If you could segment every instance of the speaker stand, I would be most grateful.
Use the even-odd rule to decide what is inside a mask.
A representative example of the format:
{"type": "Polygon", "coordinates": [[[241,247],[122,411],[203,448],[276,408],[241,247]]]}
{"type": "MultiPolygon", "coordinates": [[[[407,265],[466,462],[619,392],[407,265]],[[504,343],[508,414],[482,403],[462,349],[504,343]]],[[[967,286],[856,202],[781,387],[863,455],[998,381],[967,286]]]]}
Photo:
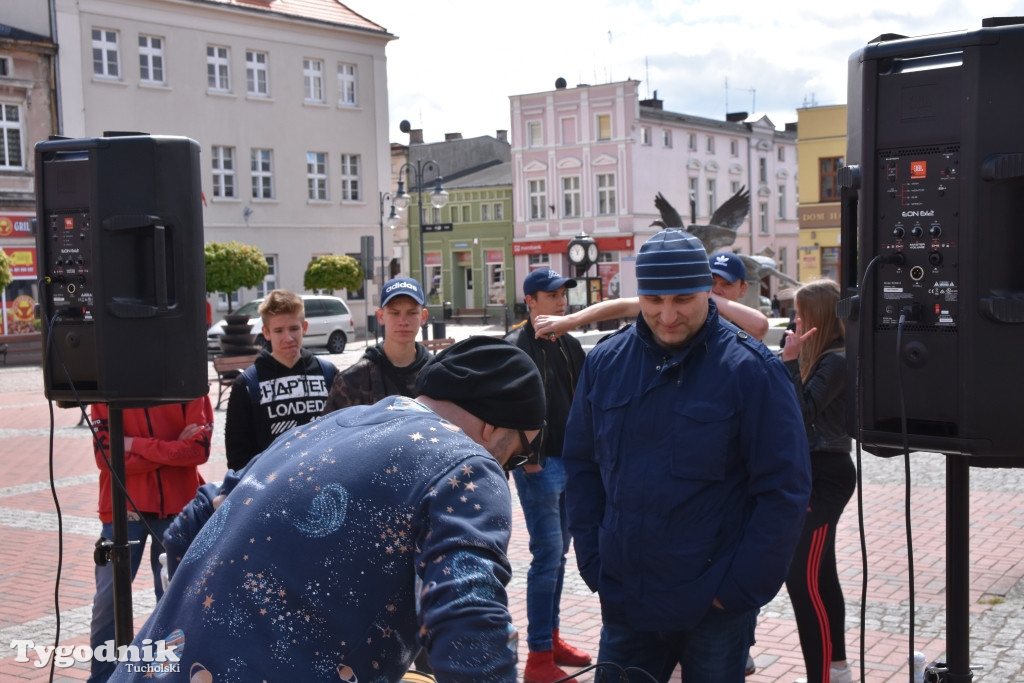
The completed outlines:
{"type": "Polygon", "coordinates": [[[115,646],[130,645],[134,637],[130,546],[128,540],[126,499],[124,489],[116,482],[123,482],[126,487],[125,465],[123,411],[114,405],[108,405],[109,454],[111,470],[112,527],[113,543],[110,554],[112,563],[115,628],[115,646]]]}
{"type": "Polygon", "coordinates": [[[924,680],[940,683],[952,683],[969,682],[974,678],[969,662],[970,619],[969,600],[970,569],[969,565],[970,471],[968,457],[961,455],[946,455],[946,486],[947,494],[946,517],[947,627],[947,662],[944,668],[941,663],[937,663],[938,671],[934,672],[937,678],[928,677],[924,680]]]}

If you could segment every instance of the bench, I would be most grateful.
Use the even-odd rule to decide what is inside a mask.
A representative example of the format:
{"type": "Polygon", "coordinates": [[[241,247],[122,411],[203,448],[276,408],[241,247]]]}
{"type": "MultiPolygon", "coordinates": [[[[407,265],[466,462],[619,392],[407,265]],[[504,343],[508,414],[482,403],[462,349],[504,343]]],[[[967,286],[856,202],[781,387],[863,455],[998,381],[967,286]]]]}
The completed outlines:
{"type": "Polygon", "coordinates": [[[230,388],[235,378],[255,361],[257,354],[235,356],[231,355],[223,355],[214,357],[212,361],[213,368],[217,375],[218,391],[218,396],[215,410],[219,409],[224,399],[223,395],[225,388],[230,388]]]}
{"type": "Polygon", "coordinates": [[[436,354],[439,351],[450,346],[455,342],[455,338],[444,338],[440,339],[435,339],[423,340],[421,343],[430,351],[436,354]]]}
{"type": "Polygon", "coordinates": [[[18,365],[41,365],[43,353],[42,334],[38,332],[20,334],[0,335],[0,357],[5,365],[9,364],[18,365]]]}
{"type": "Polygon", "coordinates": [[[490,317],[486,308],[457,308],[452,316],[452,318],[458,322],[460,322],[464,319],[475,319],[485,321],[490,317]]]}

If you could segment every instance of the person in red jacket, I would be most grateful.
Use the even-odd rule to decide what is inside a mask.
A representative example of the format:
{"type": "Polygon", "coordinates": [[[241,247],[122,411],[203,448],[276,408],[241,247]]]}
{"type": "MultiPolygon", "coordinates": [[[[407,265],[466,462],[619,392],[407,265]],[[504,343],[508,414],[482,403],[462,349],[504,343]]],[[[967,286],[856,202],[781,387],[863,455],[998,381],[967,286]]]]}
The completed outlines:
{"type": "MultiPolygon", "coordinates": [[[[141,565],[147,537],[153,537],[149,552],[157,600],[163,595],[159,562],[163,533],[204,482],[197,467],[209,459],[213,422],[213,409],[208,395],[186,403],[165,404],[146,408],[130,408],[122,411],[125,461],[125,483],[128,499],[128,540],[137,542],[130,547],[132,581],[141,565]]],[[[102,404],[95,404],[90,407],[94,433],[94,454],[100,471],[99,510],[103,538],[112,539],[111,475],[109,468],[109,446],[108,407],[102,404]]],[[[90,643],[93,650],[115,637],[112,564],[95,567],[96,592],[93,603],[90,643]]],[[[115,663],[93,659],[89,683],[103,683],[111,676],[115,663]]]]}

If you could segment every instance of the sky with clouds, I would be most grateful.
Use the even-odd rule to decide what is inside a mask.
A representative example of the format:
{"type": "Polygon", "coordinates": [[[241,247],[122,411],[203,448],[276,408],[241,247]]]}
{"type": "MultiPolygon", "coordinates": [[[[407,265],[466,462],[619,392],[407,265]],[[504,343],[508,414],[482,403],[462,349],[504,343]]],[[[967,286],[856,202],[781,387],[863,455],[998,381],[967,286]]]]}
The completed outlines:
{"type": "Polygon", "coordinates": [[[439,142],[448,132],[459,132],[468,138],[510,128],[509,96],[551,90],[559,76],[571,86],[633,79],[640,81],[640,97],[652,97],[656,91],[666,110],[721,119],[727,110],[767,114],[778,129],[795,120],[797,107],[846,103],[847,64],[850,56],[879,34],[894,33],[912,37],[980,28],[983,17],[1024,15],[1024,0],[935,0],[928,2],[786,0],[778,3],[726,2],[719,0],[519,0],[505,4],[476,0],[383,0],[341,0],[397,37],[387,45],[391,142],[407,142],[407,136],[398,130],[403,118],[424,131],[424,142],[439,142]]]}

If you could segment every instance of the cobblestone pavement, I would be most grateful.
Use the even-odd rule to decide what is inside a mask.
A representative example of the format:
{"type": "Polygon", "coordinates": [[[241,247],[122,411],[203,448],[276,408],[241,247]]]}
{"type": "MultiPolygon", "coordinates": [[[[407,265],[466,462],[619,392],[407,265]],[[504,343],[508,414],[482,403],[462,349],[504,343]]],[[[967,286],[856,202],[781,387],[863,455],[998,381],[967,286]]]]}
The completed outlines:
{"type": "MultiPolygon", "coordinates": [[[[97,476],[87,427],[78,426],[79,414],[50,405],[44,398],[40,368],[0,367],[0,472],[0,640],[0,681],[47,681],[50,671],[16,660],[12,640],[29,639],[38,644],[52,644],[56,626],[55,593],[59,602],[61,644],[87,645],[93,586],[92,546],[100,530],[96,514],[97,476]],[[60,568],[59,591],[54,590],[60,568]]],[[[916,453],[911,456],[911,496],[913,545],[915,552],[915,642],[911,648],[904,501],[904,459],[881,459],[864,453],[862,471],[868,572],[863,659],[860,654],[862,565],[856,497],[848,507],[838,530],[837,555],[847,603],[847,654],[856,671],[873,683],[907,682],[906,657],[915,648],[931,661],[944,659],[946,631],[945,532],[945,461],[941,455],[916,453]]],[[[1024,679],[1024,581],[1024,469],[971,469],[970,474],[970,648],[975,680],[1004,683],[1024,679]]],[[[789,600],[784,590],[761,611],[754,654],[759,671],[746,679],[752,683],[789,682],[805,674],[789,600]]],[[[579,578],[571,552],[562,603],[562,633],[572,642],[596,655],[600,625],[600,603],[579,578]]],[[[522,632],[520,644],[521,666],[526,657],[525,578],[529,562],[528,539],[517,504],[510,555],[514,570],[509,590],[511,611],[522,632]]],[[[216,412],[213,454],[201,470],[206,480],[217,480],[224,474],[223,410],[216,412]]],[[[139,626],[153,607],[150,575],[144,567],[134,584],[133,608],[139,626]]],[[[475,333],[502,335],[504,328],[449,325],[447,335],[459,338],[475,333]]],[[[366,344],[355,341],[345,353],[328,357],[340,367],[347,367],[361,356],[366,344]]],[[[86,664],[56,670],[55,681],[86,680],[86,664]]],[[[578,676],[581,683],[593,680],[591,672],[578,676]]]]}

